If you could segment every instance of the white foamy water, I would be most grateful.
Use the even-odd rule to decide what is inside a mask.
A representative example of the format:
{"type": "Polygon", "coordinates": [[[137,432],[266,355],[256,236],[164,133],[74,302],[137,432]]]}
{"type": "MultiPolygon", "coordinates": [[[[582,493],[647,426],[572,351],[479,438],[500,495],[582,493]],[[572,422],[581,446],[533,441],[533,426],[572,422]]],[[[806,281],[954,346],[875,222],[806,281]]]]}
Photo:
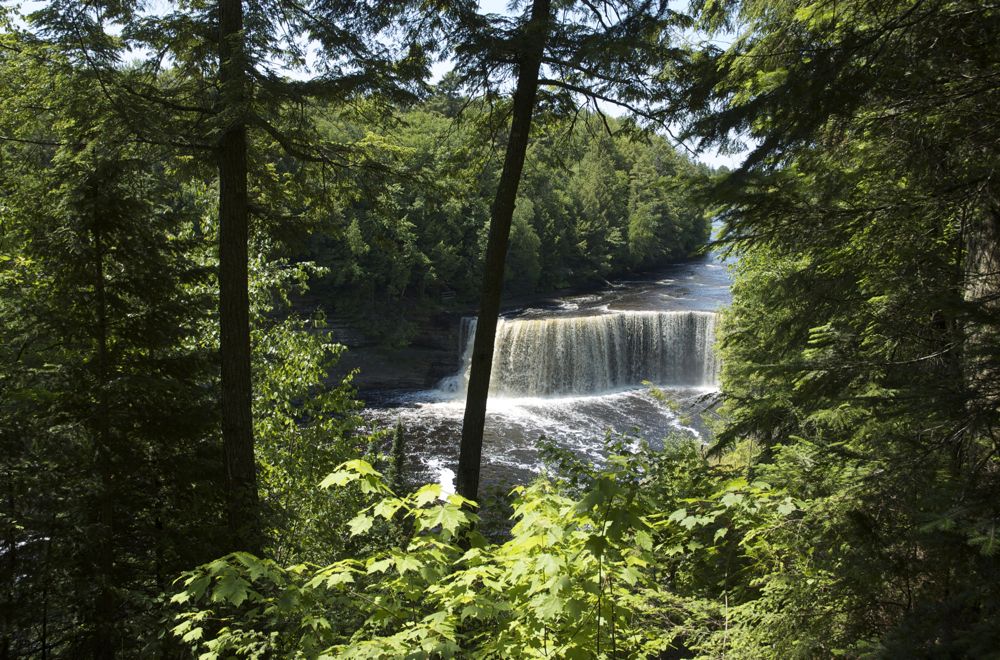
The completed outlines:
{"type": "MultiPolygon", "coordinates": [[[[506,314],[498,323],[483,449],[483,484],[486,489],[528,481],[544,467],[538,449],[540,436],[593,462],[604,461],[604,437],[609,433],[644,438],[655,446],[675,432],[704,438],[703,412],[713,404],[720,366],[715,354],[716,309],[729,303],[729,276],[723,264],[711,257],[671,267],[656,277],[612,284],[605,291],[549,301],[544,305],[506,314]],[[654,397],[643,381],[654,383],[679,405],[674,410],[654,397]]],[[[463,319],[457,354],[461,367],[432,391],[379,394],[387,403],[364,413],[375,424],[392,425],[399,421],[407,431],[410,476],[415,480],[435,480],[452,490],[465,404],[465,392],[475,330],[475,318],[463,319]]]]}
{"type": "MultiPolygon", "coordinates": [[[[496,396],[555,396],[573,394],[596,395],[648,382],[659,385],[702,388],[715,386],[718,379],[718,364],[714,352],[716,316],[712,311],[623,311],[584,316],[558,316],[551,318],[501,319],[498,325],[494,348],[490,392],[496,396]]],[[[442,381],[439,390],[464,397],[471,361],[476,323],[473,317],[462,321],[462,366],[459,373],[442,381]]]]}
{"type": "MultiPolygon", "coordinates": [[[[710,388],[669,390],[669,395],[682,405],[684,412],[676,412],[661,403],[645,387],[604,393],[598,396],[524,397],[492,396],[488,403],[483,452],[484,482],[500,485],[527,481],[544,467],[538,451],[539,438],[543,436],[557,445],[596,463],[604,460],[604,438],[607,433],[620,433],[645,438],[655,446],[674,431],[700,438],[701,430],[680,417],[687,412],[698,412],[710,403],[714,390],[710,388]]],[[[366,414],[386,425],[401,422],[407,433],[411,469],[424,479],[438,481],[446,489],[452,488],[465,402],[463,398],[434,399],[426,393],[415,393],[399,399],[399,407],[376,409],[366,414]]]]}

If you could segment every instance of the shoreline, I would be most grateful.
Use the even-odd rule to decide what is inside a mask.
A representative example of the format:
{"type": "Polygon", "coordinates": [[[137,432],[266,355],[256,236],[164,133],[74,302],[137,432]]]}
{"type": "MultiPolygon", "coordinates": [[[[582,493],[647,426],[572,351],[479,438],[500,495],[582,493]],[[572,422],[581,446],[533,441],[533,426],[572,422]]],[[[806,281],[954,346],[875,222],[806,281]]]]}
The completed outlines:
{"type": "MultiPolygon", "coordinates": [[[[461,349],[459,345],[461,318],[476,315],[478,304],[464,304],[433,311],[418,323],[418,328],[408,345],[401,347],[386,346],[369,339],[362,330],[348,322],[331,319],[327,330],[335,340],[348,347],[330,376],[330,380],[338,380],[354,369],[360,370],[354,381],[359,397],[363,399],[366,392],[383,390],[431,389],[442,379],[454,374],[459,367],[461,349]]],[[[710,259],[711,255],[705,254],[638,272],[622,274],[610,280],[594,280],[588,283],[540,293],[520,294],[503,298],[500,316],[518,314],[528,308],[555,308],[567,297],[579,296],[619,287],[628,282],[654,281],[674,268],[710,259]]]]}

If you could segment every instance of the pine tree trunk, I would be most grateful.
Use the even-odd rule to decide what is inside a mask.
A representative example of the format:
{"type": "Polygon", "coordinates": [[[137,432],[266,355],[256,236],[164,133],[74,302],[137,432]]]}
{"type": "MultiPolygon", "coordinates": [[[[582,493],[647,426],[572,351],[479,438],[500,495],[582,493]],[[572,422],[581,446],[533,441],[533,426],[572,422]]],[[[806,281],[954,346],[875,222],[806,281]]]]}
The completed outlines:
{"type": "Polygon", "coordinates": [[[117,622],[117,599],[115,593],[115,540],[116,528],[114,514],[114,468],[115,453],[112,449],[109,390],[111,381],[108,328],[108,308],[103,265],[105,254],[103,235],[100,218],[95,218],[93,233],[95,249],[94,279],[97,310],[97,386],[99,390],[96,414],[96,446],[95,459],[101,484],[98,503],[97,576],[98,591],[94,605],[94,617],[96,625],[94,632],[94,660],[111,660],[114,656],[115,627],[117,622]]]}
{"type": "Polygon", "coordinates": [[[1000,386],[1000,351],[997,346],[1000,335],[1000,200],[991,199],[975,223],[967,229],[965,299],[971,306],[971,320],[965,328],[964,358],[970,410],[976,418],[976,424],[992,424],[996,421],[1000,386]]]}
{"type": "Polygon", "coordinates": [[[526,49],[520,54],[517,84],[513,100],[511,129],[503,168],[493,206],[484,269],[484,278],[473,350],[457,474],[457,492],[464,497],[475,500],[478,496],[484,426],[496,331],[503,287],[505,262],[516,197],[525,158],[538,84],[539,72],[550,23],[550,0],[533,0],[530,20],[526,27],[526,49]]]}
{"type": "Polygon", "coordinates": [[[252,396],[248,285],[249,202],[246,113],[248,104],[247,66],[243,33],[243,6],[241,0],[220,0],[218,5],[220,32],[219,49],[223,112],[235,117],[224,131],[218,149],[219,191],[219,276],[222,426],[226,479],[227,515],[231,537],[229,549],[259,553],[261,544],[251,407],[252,396]]]}

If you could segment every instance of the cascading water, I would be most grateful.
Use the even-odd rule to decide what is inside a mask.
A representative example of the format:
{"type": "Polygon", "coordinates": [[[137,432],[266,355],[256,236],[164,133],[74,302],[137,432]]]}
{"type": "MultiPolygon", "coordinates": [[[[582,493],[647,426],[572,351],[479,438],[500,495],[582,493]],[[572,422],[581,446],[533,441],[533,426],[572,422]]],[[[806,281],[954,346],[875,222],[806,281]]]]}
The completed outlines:
{"type": "MultiPolygon", "coordinates": [[[[594,394],[638,385],[647,380],[660,386],[711,387],[717,383],[718,365],[713,349],[716,316],[714,312],[691,311],[664,311],[660,312],[621,312],[587,316],[534,319],[501,319],[498,325],[492,367],[491,394],[522,397],[594,394]]],[[[440,388],[457,395],[465,392],[476,325],[475,318],[465,318],[462,325],[462,368],[458,374],[443,381],[440,388]]]]}
{"type": "MultiPolygon", "coordinates": [[[[713,404],[718,377],[719,364],[714,352],[716,311],[730,303],[729,282],[726,265],[710,254],[701,259],[669,267],[650,277],[610,284],[606,289],[545,301],[499,320],[484,436],[482,481],[507,491],[511,484],[531,480],[542,468],[539,437],[586,460],[601,462],[605,456],[605,433],[645,439],[655,446],[676,434],[705,437],[704,410],[713,404]],[[647,380],[662,388],[673,404],[668,406],[642,385],[647,380]]],[[[475,318],[465,318],[457,347],[461,367],[432,391],[401,392],[388,402],[383,392],[378,407],[368,407],[363,414],[379,426],[403,425],[412,453],[408,467],[415,480],[436,479],[448,488],[457,458],[475,330],[475,318]]]]}

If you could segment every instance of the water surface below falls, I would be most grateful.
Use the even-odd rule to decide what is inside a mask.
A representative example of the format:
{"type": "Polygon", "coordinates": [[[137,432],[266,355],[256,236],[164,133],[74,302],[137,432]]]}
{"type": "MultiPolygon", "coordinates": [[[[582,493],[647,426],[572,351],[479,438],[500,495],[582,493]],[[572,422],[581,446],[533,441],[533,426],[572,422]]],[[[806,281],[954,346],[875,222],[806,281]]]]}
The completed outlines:
{"type": "MultiPolygon", "coordinates": [[[[594,293],[567,297],[505,314],[498,325],[483,450],[483,492],[529,480],[543,468],[538,449],[540,436],[598,463],[603,459],[604,439],[608,433],[643,437],[655,446],[676,431],[704,438],[705,430],[701,413],[713,402],[720,367],[714,351],[716,311],[730,302],[730,282],[727,266],[712,254],[696,261],[670,266],[653,276],[610,283],[606,289],[594,293]],[[680,406],[673,409],[652,396],[648,382],[661,389],[680,406]]],[[[458,351],[463,367],[432,391],[377,392],[377,402],[366,409],[365,416],[373,425],[390,426],[400,422],[406,430],[409,478],[417,482],[438,481],[451,490],[458,452],[475,318],[463,319],[458,351]]]]}

